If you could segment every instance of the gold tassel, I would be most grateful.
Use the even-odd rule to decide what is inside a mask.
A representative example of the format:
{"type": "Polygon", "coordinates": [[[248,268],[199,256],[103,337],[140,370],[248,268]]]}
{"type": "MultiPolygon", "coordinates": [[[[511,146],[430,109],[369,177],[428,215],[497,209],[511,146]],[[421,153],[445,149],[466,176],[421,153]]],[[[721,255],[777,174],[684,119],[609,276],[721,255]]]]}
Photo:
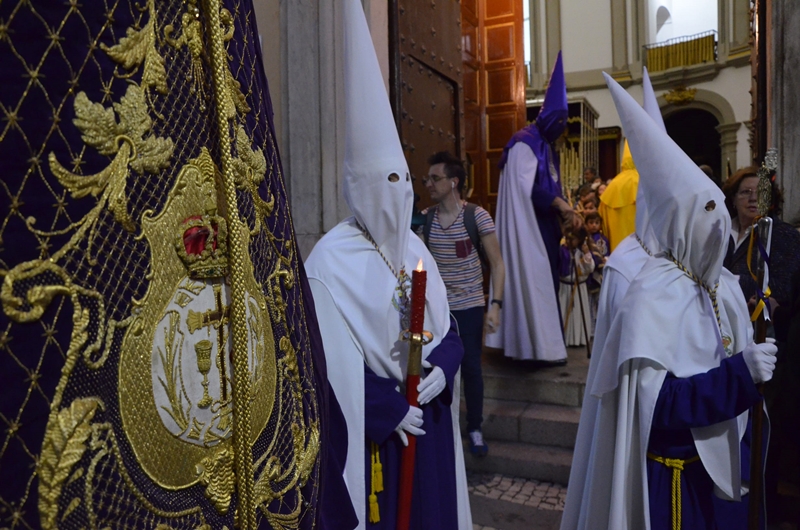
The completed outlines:
{"type": "Polygon", "coordinates": [[[369,497],[370,512],[369,519],[370,523],[376,523],[380,522],[380,518],[379,507],[376,493],[383,491],[383,480],[382,465],[379,458],[379,447],[375,442],[371,442],[371,493],[369,497]]]}
{"type": "Polygon", "coordinates": [[[376,443],[372,442],[372,482],[373,480],[372,488],[375,493],[383,492],[383,479],[382,466],[379,455],[379,448],[376,443]]]}
{"type": "Polygon", "coordinates": [[[380,522],[379,505],[378,507],[377,497],[374,493],[369,496],[370,513],[369,518],[370,523],[374,524],[380,522]]]}
{"type": "Polygon", "coordinates": [[[378,461],[375,466],[375,485],[374,490],[375,488],[376,493],[383,491],[383,481],[382,464],[378,461]]]}

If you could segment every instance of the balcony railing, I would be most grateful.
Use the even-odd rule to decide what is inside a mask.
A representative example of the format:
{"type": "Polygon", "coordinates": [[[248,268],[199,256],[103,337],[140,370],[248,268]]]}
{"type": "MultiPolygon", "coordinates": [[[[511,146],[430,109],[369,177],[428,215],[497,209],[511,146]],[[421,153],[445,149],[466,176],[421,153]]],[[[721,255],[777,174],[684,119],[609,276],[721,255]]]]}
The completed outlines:
{"type": "Polygon", "coordinates": [[[694,35],[674,38],[663,42],[644,46],[647,67],[650,72],[657,72],[679,67],[687,67],[693,65],[716,62],[716,31],[711,30],[694,35]]]}

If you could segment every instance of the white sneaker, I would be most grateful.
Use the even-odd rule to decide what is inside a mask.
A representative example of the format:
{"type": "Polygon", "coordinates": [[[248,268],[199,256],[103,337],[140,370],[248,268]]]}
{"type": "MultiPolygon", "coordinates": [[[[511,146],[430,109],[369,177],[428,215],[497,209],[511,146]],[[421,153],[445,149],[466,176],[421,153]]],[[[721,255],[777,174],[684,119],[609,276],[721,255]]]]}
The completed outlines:
{"type": "Polygon", "coordinates": [[[482,432],[479,430],[468,432],[470,440],[470,451],[477,456],[485,456],[488,452],[488,447],[483,439],[482,432]]]}

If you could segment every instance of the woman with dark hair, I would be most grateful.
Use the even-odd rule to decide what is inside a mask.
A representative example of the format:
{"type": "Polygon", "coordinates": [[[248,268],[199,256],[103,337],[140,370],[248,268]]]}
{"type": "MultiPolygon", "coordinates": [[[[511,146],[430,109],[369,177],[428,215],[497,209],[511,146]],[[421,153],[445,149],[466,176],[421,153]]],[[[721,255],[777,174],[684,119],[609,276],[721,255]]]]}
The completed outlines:
{"type": "MultiPolygon", "coordinates": [[[[730,239],[724,266],[739,277],[741,288],[749,301],[756,295],[756,283],[748,270],[747,259],[753,222],[758,215],[757,202],[757,190],[759,178],[755,167],[746,167],[739,170],[724,183],[722,189],[726,197],[726,205],[732,218],[730,239]]],[[[773,178],[772,185],[772,202],[768,214],[773,220],[773,225],[769,273],[769,282],[772,293],[771,297],[779,304],[788,303],[791,295],[791,279],[794,273],[800,269],[800,232],[778,218],[781,213],[783,197],[773,178]]],[[[751,264],[755,267],[757,250],[753,249],[751,264]]]]}

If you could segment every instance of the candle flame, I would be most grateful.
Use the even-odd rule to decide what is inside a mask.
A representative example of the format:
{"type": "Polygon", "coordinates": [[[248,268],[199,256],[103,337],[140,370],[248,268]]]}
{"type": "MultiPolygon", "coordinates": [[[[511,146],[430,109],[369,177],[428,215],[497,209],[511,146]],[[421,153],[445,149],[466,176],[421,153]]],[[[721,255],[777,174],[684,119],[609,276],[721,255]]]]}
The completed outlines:
{"type": "Polygon", "coordinates": [[[424,260],[420,259],[416,268],[416,271],[423,271],[423,261],[424,260]]]}

